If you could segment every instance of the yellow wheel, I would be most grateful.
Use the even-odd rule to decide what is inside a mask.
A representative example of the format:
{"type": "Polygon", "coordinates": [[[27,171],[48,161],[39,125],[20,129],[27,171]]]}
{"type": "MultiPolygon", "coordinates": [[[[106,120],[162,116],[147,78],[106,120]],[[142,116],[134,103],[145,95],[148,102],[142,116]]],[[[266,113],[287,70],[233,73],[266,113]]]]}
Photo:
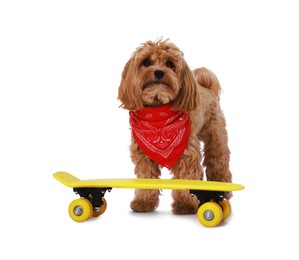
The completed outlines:
{"type": "Polygon", "coordinates": [[[223,200],[220,202],[219,203],[222,208],[223,212],[223,221],[229,217],[231,213],[231,206],[228,200],[223,200]]]}
{"type": "Polygon", "coordinates": [[[70,216],[74,221],[78,222],[82,222],[89,219],[91,216],[93,212],[93,207],[90,201],[84,198],[80,198],[75,200],[70,203],[68,211],[70,216]]]}
{"type": "Polygon", "coordinates": [[[207,227],[214,227],[218,225],[223,219],[223,212],[221,207],[215,202],[207,202],[200,206],[197,213],[198,218],[201,224],[207,227]]]}
{"type": "Polygon", "coordinates": [[[106,198],[102,198],[103,203],[101,207],[99,208],[95,208],[94,207],[93,212],[92,216],[94,217],[97,217],[101,215],[106,211],[107,207],[107,203],[105,199],[106,198]]]}

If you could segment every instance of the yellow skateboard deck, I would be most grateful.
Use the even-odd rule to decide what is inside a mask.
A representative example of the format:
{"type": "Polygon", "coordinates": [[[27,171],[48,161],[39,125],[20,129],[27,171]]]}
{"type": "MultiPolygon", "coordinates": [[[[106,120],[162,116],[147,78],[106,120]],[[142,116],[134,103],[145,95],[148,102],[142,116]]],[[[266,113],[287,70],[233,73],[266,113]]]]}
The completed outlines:
{"type": "Polygon", "coordinates": [[[164,189],[187,190],[199,190],[220,191],[227,192],[231,191],[235,191],[244,189],[244,186],[237,184],[221,182],[208,181],[192,180],[170,179],[147,179],[125,178],[99,179],[81,180],[70,174],[66,172],[57,172],[52,176],[60,182],[69,187],[76,188],[109,188],[107,187],[116,188],[123,188],[146,189],[164,189]]]}

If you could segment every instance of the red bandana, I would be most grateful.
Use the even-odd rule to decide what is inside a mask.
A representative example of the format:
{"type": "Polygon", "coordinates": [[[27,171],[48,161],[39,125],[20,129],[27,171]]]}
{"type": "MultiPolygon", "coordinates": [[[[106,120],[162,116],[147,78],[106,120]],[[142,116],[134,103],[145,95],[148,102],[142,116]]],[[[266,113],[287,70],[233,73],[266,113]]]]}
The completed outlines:
{"type": "Polygon", "coordinates": [[[130,111],[130,122],[134,139],[146,155],[159,164],[170,169],[173,167],[184,151],[186,149],[188,142],[190,130],[190,120],[189,115],[185,112],[176,111],[172,109],[171,104],[167,104],[159,107],[146,107],[140,110],[134,111],[130,111]]]}

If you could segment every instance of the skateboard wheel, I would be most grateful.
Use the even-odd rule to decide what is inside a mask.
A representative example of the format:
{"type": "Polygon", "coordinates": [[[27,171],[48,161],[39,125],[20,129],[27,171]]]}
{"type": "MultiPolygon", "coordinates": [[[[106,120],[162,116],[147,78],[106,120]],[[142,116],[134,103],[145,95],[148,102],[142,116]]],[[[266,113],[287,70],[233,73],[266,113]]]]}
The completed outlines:
{"type": "Polygon", "coordinates": [[[223,212],[223,221],[229,217],[231,213],[231,206],[229,201],[227,200],[221,200],[223,201],[219,202],[219,204],[222,208],[223,212]]]}
{"type": "Polygon", "coordinates": [[[70,203],[68,211],[70,216],[72,219],[73,220],[77,222],[82,222],[89,219],[91,216],[93,212],[93,208],[91,202],[88,200],[84,198],[80,198],[75,200],[70,203]]]}
{"type": "Polygon", "coordinates": [[[207,227],[214,227],[218,225],[223,219],[223,212],[221,206],[219,205],[215,202],[207,202],[200,206],[197,213],[198,218],[201,224],[207,227]]]}
{"type": "Polygon", "coordinates": [[[105,198],[102,198],[103,203],[101,207],[99,208],[95,208],[94,207],[93,212],[92,216],[94,217],[97,217],[101,215],[106,211],[107,207],[107,203],[105,198]]]}

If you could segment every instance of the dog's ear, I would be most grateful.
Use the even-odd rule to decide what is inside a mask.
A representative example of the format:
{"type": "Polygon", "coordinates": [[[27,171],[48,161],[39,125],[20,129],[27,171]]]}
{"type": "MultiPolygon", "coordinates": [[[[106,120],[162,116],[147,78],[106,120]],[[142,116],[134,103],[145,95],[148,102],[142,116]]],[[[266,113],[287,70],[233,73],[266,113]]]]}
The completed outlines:
{"type": "Polygon", "coordinates": [[[174,108],[178,110],[189,112],[196,109],[199,105],[199,93],[198,86],[192,71],[191,71],[189,67],[185,61],[183,61],[182,71],[180,76],[181,80],[181,87],[178,95],[177,98],[174,103],[174,108]]]}
{"type": "Polygon", "coordinates": [[[140,87],[136,85],[136,81],[134,78],[134,74],[137,75],[134,71],[134,63],[133,56],[126,64],[123,70],[120,85],[118,91],[118,98],[121,102],[121,103],[120,107],[130,110],[136,110],[142,108],[143,104],[142,105],[141,91],[140,87]]]}

